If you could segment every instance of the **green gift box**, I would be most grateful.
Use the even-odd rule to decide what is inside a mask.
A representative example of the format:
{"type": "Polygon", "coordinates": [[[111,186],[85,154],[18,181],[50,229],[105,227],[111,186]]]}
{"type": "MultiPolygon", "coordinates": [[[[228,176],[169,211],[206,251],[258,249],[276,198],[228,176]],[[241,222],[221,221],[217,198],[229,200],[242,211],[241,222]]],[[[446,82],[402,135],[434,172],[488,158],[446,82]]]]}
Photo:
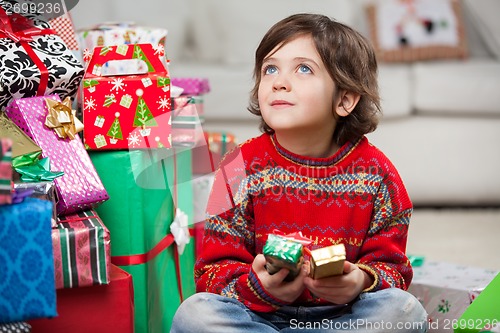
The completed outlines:
{"type": "Polygon", "coordinates": [[[93,151],[89,153],[96,169],[109,195],[110,199],[95,209],[110,232],[112,263],[117,264],[132,275],[134,286],[135,310],[135,333],[150,332],[169,332],[173,316],[182,299],[194,294],[194,240],[187,244],[182,254],[178,253],[177,248],[170,230],[176,208],[187,214],[189,224],[193,223],[191,155],[190,150],[153,149],[149,150],[114,151],[93,151]]]}
{"type": "Polygon", "coordinates": [[[282,268],[286,268],[290,270],[290,272],[285,279],[287,281],[293,280],[298,274],[303,261],[302,259],[303,251],[303,245],[299,242],[294,241],[279,235],[269,234],[263,249],[263,253],[267,261],[266,268],[269,274],[274,274],[282,268]]]}
{"type": "Polygon", "coordinates": [[[454,331],[455,333],[498,332],[500,325],[500,272],[476,298],[458,320],[455,324],[454,331]]]}

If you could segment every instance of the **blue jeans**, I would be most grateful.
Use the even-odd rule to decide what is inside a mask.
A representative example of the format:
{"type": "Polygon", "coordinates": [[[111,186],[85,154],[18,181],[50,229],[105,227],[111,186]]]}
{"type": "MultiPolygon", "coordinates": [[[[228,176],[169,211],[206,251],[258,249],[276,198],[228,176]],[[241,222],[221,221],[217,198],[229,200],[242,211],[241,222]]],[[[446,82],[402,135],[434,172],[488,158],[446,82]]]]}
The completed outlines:
{"type": "Polygon", "coordinates": [[[349,305],[335,305],[308,307],[297,307],[287,306],[271,313],[258,313],[250,310],[237,300],[210,293],[199,293],[190,297],[182,303],[174,316],[171,333],[203,333],[244,333],[298,332],[319,333],[348,331],[363,332],[427,332],[427,315],[423,307],[414,296],[400,289],[391,288],[374,292],[362,293],[356,301],[349,305]]]}

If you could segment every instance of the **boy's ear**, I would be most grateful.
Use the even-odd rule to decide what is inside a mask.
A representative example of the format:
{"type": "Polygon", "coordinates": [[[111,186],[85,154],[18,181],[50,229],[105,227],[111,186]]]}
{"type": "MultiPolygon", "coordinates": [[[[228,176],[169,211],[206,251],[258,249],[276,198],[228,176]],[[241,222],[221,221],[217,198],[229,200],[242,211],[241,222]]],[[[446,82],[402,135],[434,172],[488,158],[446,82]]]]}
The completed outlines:
{"type": "Polygon", "coordinates": [[[360,99],[360,94],[354,92],[346,91],[342,91],[340,95],[341,96],[338,101],[335,107],[335,110],[338,116],[345,117],[349,115],[354,109],[360,99]]]}

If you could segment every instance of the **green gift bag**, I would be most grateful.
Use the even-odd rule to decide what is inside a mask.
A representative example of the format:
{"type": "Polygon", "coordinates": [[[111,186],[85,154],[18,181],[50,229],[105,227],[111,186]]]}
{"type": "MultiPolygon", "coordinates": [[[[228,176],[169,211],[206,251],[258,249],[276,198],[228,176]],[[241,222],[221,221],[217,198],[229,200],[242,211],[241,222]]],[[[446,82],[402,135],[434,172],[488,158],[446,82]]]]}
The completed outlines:
{"type": "Polygon", "coordinates": [[[477,297],[465,311],[454,325],[454,333],[498,332],[500,328],[500,273],[496,275],[496,276],[477,297]]]}
{"type": "Polygon", "coordinates": [[[94,151],[89,153],[96,169],[109,195],[110,199],[95,209],[110,232],[112,262],[119,265],[133,276],[135,307],[135,333],[160,333],[169,332],[173,316],[181,301],[195,292],[194,279],[194,241],[190,241],[180,255],[169,230],[177,207],[188,215],[188,224],[193,224],[193,211],[191,179],[191,154],[190,150],[158,149],[154,150],[111,151],[94,151]]]}

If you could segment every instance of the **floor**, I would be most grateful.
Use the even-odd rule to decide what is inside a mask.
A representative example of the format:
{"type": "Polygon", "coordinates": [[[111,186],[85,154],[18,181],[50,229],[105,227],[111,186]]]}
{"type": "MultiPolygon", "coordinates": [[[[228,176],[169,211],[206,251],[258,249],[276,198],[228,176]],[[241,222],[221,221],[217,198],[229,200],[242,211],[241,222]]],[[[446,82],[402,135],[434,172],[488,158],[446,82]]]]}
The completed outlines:
{"type": "Polygon", "coordinates": [[[408,254],[424,256],[425,260],[435,260],[496,270],[500,270],[500,208],[469,209],[465,208],[447,209],[433,209],[415,208],[410,225],[407,249],[408,254]]]}

